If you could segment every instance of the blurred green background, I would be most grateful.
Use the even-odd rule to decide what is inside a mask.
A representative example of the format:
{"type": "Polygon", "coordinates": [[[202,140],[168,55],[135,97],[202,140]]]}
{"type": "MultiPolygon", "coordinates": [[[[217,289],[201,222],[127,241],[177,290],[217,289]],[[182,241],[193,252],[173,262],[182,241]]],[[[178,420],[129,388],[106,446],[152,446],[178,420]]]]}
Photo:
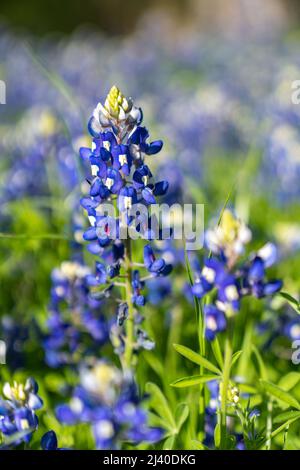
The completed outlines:
{"type": "Polygon", "coordinates": [[[300,2],[296,0],[208,0],[110,0],[87,0],[83,2],[79,0],[27,0],[25,4],[23,0],[2,0],[0,15],[10,26],[27,30],[36,34],[42,35],[54,32],[71,34],[81,24],[89,24],[111,35],[119,35],[130,34],[141,17],[151,10],[161,10],[166,11],[174,21],[175,27],[180,27],[187,24],[196,23],[200,28],[213,30],[218,29],[221,23],[223,27],[230,29],[235,16],[243,15],[251,9],[257,21],[256,12],[262,7],[269,12],[268,21],[273,22],[276,29],[279,21],[282,27],[296,27],[300,20],[300,2]]]}

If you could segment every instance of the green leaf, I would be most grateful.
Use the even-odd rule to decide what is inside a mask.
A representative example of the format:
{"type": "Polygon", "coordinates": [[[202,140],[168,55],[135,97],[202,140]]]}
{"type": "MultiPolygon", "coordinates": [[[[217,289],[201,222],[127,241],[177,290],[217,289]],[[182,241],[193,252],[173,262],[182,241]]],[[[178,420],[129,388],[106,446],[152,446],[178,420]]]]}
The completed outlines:
{"type": "Polygon", "coordinates": [[[183,356],[188,359],[192,362],[201,366],[219,375],[221,374],[221,371],[213,364],[205,358],[200,355],[192,350],[182,345],[176,344],[172,345],[174,346],[175,350],[183,356]]]}
{"type": "Polygon", "coordinates": [[[240,351],[235,352],[232,357],[231,363],[231,367],[233,367],[233,366],[237,361],[241,355],[243,351],[240,350],[240,351]]]}
{"type": "Polygon", "coordinates": [[[291,419],[286,422],[271,433],[271,438],[273,438],[275,437],[282,432],[285,431],[288,426],[296,421],[299,418],[293,418],[295,419],[291,419]]]}
{"type": "Polygon", "coordinates": [[[150,402],[151,406],[156,412],[160,416],[164,419],[170,428],[176,429],[176,424],[172,412],[170,408],[167,400],[157,385],[153,383],[149,382],[146,385],[146,390],[150,395],[150,402]]]}
{"type": "Polygon", "coordinates": [[[295,387],[298,383],[300,380],[300,373],[296,372],[290,372],[281,378],[278,383],[278,386],[286,391],[288,391],[295,387]]]}
{"type": "Polygon", "coordinates": [[[152,351],[148,351],[144,350],[143,353],[143,357],[151,368],[159,377],[163,379],[165,375],[164,368],[161,362],[157,357],[152,351]]]}
{"type": "Polygon", "coordinates": [[[220,447],[221,441],[221,427],[219,423],[217,423],[214,430],[214,439],[215,447],[218,448],[220,447]]]}
{"type": "Polygon", "coordinates": [[[283,402],[295,408],[300,409],[300,405],[298,401],[290,394],[284,390],[280,388],[274,384],[268,381],[260,379],[260,382],[264,389],[270,394],[274,397],[283,402]]]}
{"type": "Polygon", "coordinates": [[[276,424],[282,423],[283,422],[291,420],[289,419],[300,418],[300,411],[288,411],[283,413],[282,413],[273,418],[273,422],[276,424]]]}
{"type": "Polygon", "coordinates": [[[159,416],[153,412],[149,411],[148,412],[149,422],[152,427],[160,427],[164,429],[167,429],[168,432],[165,434],[169,435],[173,435],[173,426],[167,423],[167,425],[165,419],[159,416]]]}
{"type": "Polygon", "coordinates": [[[182,403],[178,405],[175,412],[175,419],[177,426],[178,434],[187,419],[189,415],[189,408],[187,404],[186,403],[182,403]]]}
{"type": "Polygon", "coordinates": [[[239,390],[244,393],[251,394],[255,394],[257,393],[257,389],[251,385],[244,383],[240,383],[239,386],[239,390]]]}
{"type": "Polygon", "coordinates": [[[190,263],[186,249],[184,249],[185,259],[185,263],[188,276],[189,280],[191,286],[193,286],[193,279],[192,272],[191,268],[190,263]]]}
{"type": "Polygon", "coordinates": [[[219,341],[217,337],[217,335],[214,340],[210,343],[215,358],[217,362],[221,369],[223,368],[223,358],[219,341]]]}
{"type": "Polygon", "coordinates": [[[189,449],[191,447],[194,450],[211,450],[210,448],[204,445],[201,441],[194,439],[193,438],[190,442],[190,446],[189,449]]]}
{"type": "Polygon", "coordinates": [[[164,441],[163,448],[163,450],[172,450],[174,446],[175,442],[175,437],[174,435],[169,437],[164,441]]]}
{"type": "Polygon", "coordinates": [[[299,301],[289,294],[284,292],[280,292],[279,295],[284,298],[295,311],[299,314],[300,314],[300,305],[299,301]]]}
{"type": "Polygon", "coordinates": [[[205,383],[212,380],[220,379],[220,375],[197,375],[193,376],[185,377],[178,379],[170,384],[172,387],[181,388],[188,387],[196,385],[205,383]]]}
{"type": "Polygon", "coordinates": [[[265,380],[267,379],[267,372],[265,367],[264,362],[258,350],[255,345],[252,345],[252,349],[257,361],[260,373],[260,377],[265,380]]]}
{"type": "Polygon", "coordinates": [[[286,438],[284,448],[283,450],[299,450],[300,448],[300,441],[299,437],[294,434],[292,436],[287,427],[286,438]]]}

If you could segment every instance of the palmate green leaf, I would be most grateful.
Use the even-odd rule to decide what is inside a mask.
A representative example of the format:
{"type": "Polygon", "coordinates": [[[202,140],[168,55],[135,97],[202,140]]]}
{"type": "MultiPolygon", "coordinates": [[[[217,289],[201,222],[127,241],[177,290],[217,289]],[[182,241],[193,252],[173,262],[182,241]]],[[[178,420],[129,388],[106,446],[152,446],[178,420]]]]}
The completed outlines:
{"type": "Polygon", "coordinates": [[[282,423],[290,420],[296,418],[300,419],[300,411],[289,411],[282,413],[273,418],[273,422],[276,424],[282,423]]]}
{"type": "Polygon", "coordinates": [[[175,419],[177,427],[178,434],[179,432],[186,421],[189,415],[189,408],[187,404],[185,403],[180,403],[177,407],[175,411],[175,419]]]}
{"type": "Polygon", "coordinates": [[[272,383],[268,381],[260,379],[260,382],[264,389],[271,395],[277,399],[295,408],[300,410],[300,404],[291,394],[272,383]]]}
{"type": "Polygon", "coordinates": [[[196,385],[205,383],[213,380],[217,380],[220,379],[220,375],[193,375],[195,376],[190,376],[181,378],[176,380],[170,384],[172,387],[181,388],[194,386],[196,385]]]}
{"type": "Polygon", "coordinates": [[[295,311],[299,314],[300,314],[300,305],[299,301],[289,294],[284,292],[280,292],[279,295],[284,298],[295,311]]]}
{"type": "Polygon", "coordinates": [[[153,427],[159,427],[165,430],[166,431],[164,437],[167,437],[174,434],[174,431],[172,426],[168,423],[166,423],[165,419],[159,416],[153,412],[149,411],[148,412],[149,424],[153,427]]]}
{"type": "Polygon", "coordinates": [[[162,392],[156,384],[148,382],[145,387],[147,392],[150,396],[150,405],[153,409],[160,417],[164,419],[169,428],[175,430],[176,426],[175,419],[166,398],[162,392]]]}
{"type": "Polygon", "coordinates": [[[216,374],[220,375],[221,373],[220,369],[219,369],[213,364],[205,358],[189,348],[182,345],[176,344],[174,344],[174,349],[180,354],[191,361],[192,362],[196,364],[204,367],[204,368],[213,372],[216,374]]]}

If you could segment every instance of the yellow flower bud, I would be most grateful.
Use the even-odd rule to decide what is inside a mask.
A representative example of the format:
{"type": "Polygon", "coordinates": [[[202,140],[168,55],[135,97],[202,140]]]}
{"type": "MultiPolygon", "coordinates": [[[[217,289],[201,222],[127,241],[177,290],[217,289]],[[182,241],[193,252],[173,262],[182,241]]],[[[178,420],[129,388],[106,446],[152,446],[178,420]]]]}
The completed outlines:
{"type": "Polygon", "coordinates": [[[226,209],[223,214],[220,225],[224,239],[224,241],[229,242],[231,242],[235,240],[238,236],[240,227],[241,227],[241,222],[237,219],[234,216],[230,210],[226,209]]]}
{"type": "Polygon", "coordinates": [[[111,117],[116,118],[116,119],[125,117],[125,115],[129,108],[127,99],[126,98],[118,88],[114,85],[110,90],[106,98],[105,103],[105,108],[110,115],[111,117]]]}

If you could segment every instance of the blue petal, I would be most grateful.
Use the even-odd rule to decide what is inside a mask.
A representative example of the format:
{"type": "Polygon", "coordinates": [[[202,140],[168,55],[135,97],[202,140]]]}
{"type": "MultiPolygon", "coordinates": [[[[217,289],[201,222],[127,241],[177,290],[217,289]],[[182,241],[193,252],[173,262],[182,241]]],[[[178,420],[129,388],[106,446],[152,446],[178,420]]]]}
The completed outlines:
{"type": "Polygon", "coordinates": [[[155,260],[155,256],[152,248],[149,244],[144,246],[144,262],[147,269],[149,269],[152,264],[155,260]]]}
{"type": "Polygon", "coordinates": [[[163,142],[160,140],[156,140],[158,141],[151,142],[149,146],[148,147],[147,152],[146,150],[147,155],[152,155],[157,154],[161,150],[163,146],[163,142]]]}
{"type": "Polygon", "coordinates": [[[249,270],[249,278],[252,280],[259,280],[263,279],[265,274],[264,263],[262,259],[258,257],[256,257],[252,263],[252,264],[249,270]]]}
{"type": "Polygon", "coordinates": [[[279,291],[282,287],[283,284],[281,280],[273,280],[275,281],[271,281],[265,284],[264,289],[264,295],[272,295],[279,291]]]}
{"type": "Polygon", "coordinates": [[[82,159],[87,160],[91,157],[92,153],[90,148],[83,147],[82,146],[79,150],[80,155],[82,159]]]}
{"type": "Polygon", "coordinates": [[[71,409],[68,405],[61,405],[56,408],[56,415],[58,420],[63,423],[71,425],[76,423],[77,419],[77,418],[71,409]]]}
{"type": "Polygon", "coordinates": [[[54,431],[49,431],[43,435],[41,439],[41,446],[43,450],[57,450],[57,448],[58,444],[56,435],[54,431]]]}
{"type": "Polygon", "coordinates": [[[97,178],[92,182],[90,190],[90,194],[93,198],[94,197],[98,195],[99,195],[102,184],[101,180],[98,178],[97,178]]]}
{"type": "Polygon", "coordinates": [[[154,187],[153,193],[157,196],[165,195],[168,190],[169,186],[169,183],[166,181],[161,181],[157,183],[156,183],[154,187]]]}
{"type": "Polygon", "coordinates": [[[97,236],[96,229],[95,227],[91,227],[85,231],[83,235],[84,240],[90,241],[97,240],[97,236]]]}
{"type": "Polygon", "coordinates": [[[146,188],[142,190],[142,195],[145,201],[149,204],[155,204],[156,202],[156,200],[151,190],[151,189],[146,187],[146,188]]]}
{"type": "Polygon", "coordinates": [[[92,116],[89,121],[88,124],[88,130],[91,135],[95,138],[99,138],[101,134],[101,128],[99,124],[93,116],[92,116]]]}

